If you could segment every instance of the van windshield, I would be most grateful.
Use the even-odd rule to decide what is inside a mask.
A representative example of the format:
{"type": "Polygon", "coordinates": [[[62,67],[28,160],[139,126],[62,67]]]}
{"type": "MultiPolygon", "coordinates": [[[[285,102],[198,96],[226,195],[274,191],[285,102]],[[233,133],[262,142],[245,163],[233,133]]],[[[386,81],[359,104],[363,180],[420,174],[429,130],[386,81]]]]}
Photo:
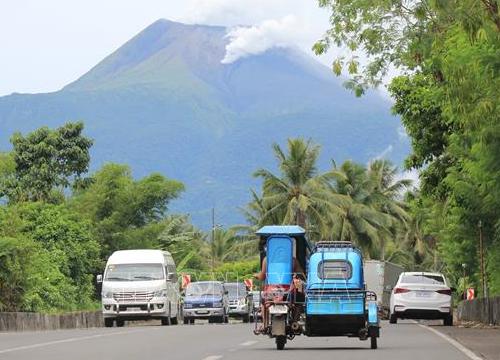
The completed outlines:
{"type": "Polygon", "coordinates": [[[113,264],[108,266],[106,273],[105,280],[110,281],[143,281],[160,280],[164,279],[164,273],[162,264],[113,264]]]}
{"type": "Polygon", "coordinates": [[[209,282],[203,283],[199,283],[195,282],[189,284],[186,290],[186,296],[197,296],[212,295],[216,295],[220,296],[223,292],[222,284],[209,282]]]}
{"type": "Polygon", "coordinates": [[[226,283],[224,286],[225,288],[228,292],[228,297],[231,299],[238,299],[247,295],[247,290],[245,285],[244,284],[236,283],[226,283]]]}

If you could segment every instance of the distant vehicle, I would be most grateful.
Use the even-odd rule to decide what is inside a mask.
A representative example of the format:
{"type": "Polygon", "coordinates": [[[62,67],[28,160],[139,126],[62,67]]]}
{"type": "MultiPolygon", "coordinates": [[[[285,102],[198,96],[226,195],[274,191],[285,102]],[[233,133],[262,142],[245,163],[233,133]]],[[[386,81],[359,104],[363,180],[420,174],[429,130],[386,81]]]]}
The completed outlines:
{"type": "Polygon", "coordinates": [[[385,261],[375,260],[365,260],[363,265],[365,281],[367,290],[373,291],[377,297],[377,302],[379,310],[383,318],[388,319],[389,317],[390,302],[391,292],[398,280],[400,274],[405,270],[402,266],[385,261]]]}
{"type": "Polygon", "coordinates": [[[229,316],[242,319],[244,323],[248,323],[250,321],[253,310],[253,303],[251,297],[251,295],[248,291],[244,283],[236,282],[229,282],[224,284],[224,288],[228,291],[229,309],[229,316]]]}
{"type": "Polygon", "coordinates": [[[224,287],[223,283],[218,281],[203,281],[199,282],[193,282],[188,285],[185,292],[183,307],[184,324],[194,324],[195,319],[208,319],[210,323],[227,323],[228,321],[229,308],[228,301],[228,292],[224,287]]]}
{"type": "Polygon", "coordinates": [[[105,326],[112,327],[115,321],[118,327],[124,326],[124,321],[136,320],[159,319],[163,325],[177,324],[179,313],[179,304],[180,296],[177,281],[176,267],[173,258],[169,252],[158,250],[125,250],[114,252],[109,258],[106,265],[104,276],[98,274],[97,281],[102,283],[102,309],[105,326]]]}
{"type": "Polygon", "coordinates": [[[400,275],[398,282],[392,292],[390,302],[390,323],[396,324],[397,319],[443,319],[444,326],[453,326],[452,290],[449,286],[447,281],[443,275],[439,273],[417,272],[405,272],[400,275]]]}
{"type": "Polygon", "coordinates": [[[261,301],[260,303],[261,296],[260,291],[251,291],[253,307],[252,315],[254,321],[261,317],[261,301]]]}

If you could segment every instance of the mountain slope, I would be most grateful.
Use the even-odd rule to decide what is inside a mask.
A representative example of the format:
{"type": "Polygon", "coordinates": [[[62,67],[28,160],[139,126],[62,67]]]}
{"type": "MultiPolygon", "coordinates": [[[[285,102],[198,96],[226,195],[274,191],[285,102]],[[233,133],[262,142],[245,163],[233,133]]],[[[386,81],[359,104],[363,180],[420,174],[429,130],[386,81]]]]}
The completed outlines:
{"type": "Polygon", "coordinates": [[[196,223],[205,226],[209,223],[211,207],[216,207],[219,223],[226,225],[243,221],[236,207],[244,205],[248,199],[249,187],[258,185],[250,174],[258,167],[275,167],[270,146],[273,142],[285,143],[287,137],[309,137],[323,145],[322,168],[327,169],[331,158],[340,161],[349,158],[365,162],[390,148],[389,157],[398,164],[408,151],[408,143],[398,135],[399,120],[390,115],[390,104],[374,92],[358,100],[345,90],[327,68],[294,49],[272,49],[262,54],[244,58],[230,64],[221,64],[227,42],[226,28],[220,27],[181,24],[159,19],[81,77],[58,92],[32,95],[15,94],[0,98],[0,147],[8,148],[8,136],[14,131],[29,131],[43,125],[56,126],[70,120],[85,120],[87,134],[95,139],[92,165],[94,169],[109,161],[130,163],[137,177],[157,170],[186,183],[187,190],[182,199],[173,204],[176,210],[189,212],[196,223]]]}

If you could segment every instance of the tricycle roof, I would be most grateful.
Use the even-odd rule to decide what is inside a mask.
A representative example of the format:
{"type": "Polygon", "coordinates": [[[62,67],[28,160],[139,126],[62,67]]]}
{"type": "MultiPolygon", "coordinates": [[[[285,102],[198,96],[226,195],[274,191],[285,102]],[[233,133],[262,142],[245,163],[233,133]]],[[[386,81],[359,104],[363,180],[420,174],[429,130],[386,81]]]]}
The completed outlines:
{"type": "Polygon", "coordinates": [[[262,227],[255,233],[260,236],[283,235],[296,236],[305,235],[305,231],[302,227],[295,225],[270,225],[262,227]]]}

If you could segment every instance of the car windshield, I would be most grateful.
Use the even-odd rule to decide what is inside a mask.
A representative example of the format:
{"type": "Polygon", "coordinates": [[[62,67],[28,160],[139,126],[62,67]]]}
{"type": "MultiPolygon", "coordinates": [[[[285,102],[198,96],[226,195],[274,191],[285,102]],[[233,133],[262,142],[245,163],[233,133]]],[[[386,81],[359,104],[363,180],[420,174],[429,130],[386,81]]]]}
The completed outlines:
{"type": "Polygon", "coordinates": [[[162,264],[113,264],[108,266],[106,273],[105,280],[110,281],[143,281],[160,280],[164,279],[164,273],[162,264]]]}
{"type": "Polygon", "coordinates": [[[195,282],[189,284],[186,289],[186,296],[195,296],[212,295],[216,295],[220,296],[223,292],[222,284],[214,282],[195,282]]]}
{"type": "Polygon", "coordinates": [[[231,298],[238,298],[245,297],[247,293],[247,292],[246,288],[244,284],[236,283],[226,283],[224,286],[225,288],[228,292],[228,297],[231,298]]]}
{"type": "Polygon", "coordinates": [[[418,284],[437,284],[441,285],[444,284],[444,280],[443,276],[439,275],[419,274],[414,274],[410,275],[403,275],[401,282],[401,283],[418,284]]]}

